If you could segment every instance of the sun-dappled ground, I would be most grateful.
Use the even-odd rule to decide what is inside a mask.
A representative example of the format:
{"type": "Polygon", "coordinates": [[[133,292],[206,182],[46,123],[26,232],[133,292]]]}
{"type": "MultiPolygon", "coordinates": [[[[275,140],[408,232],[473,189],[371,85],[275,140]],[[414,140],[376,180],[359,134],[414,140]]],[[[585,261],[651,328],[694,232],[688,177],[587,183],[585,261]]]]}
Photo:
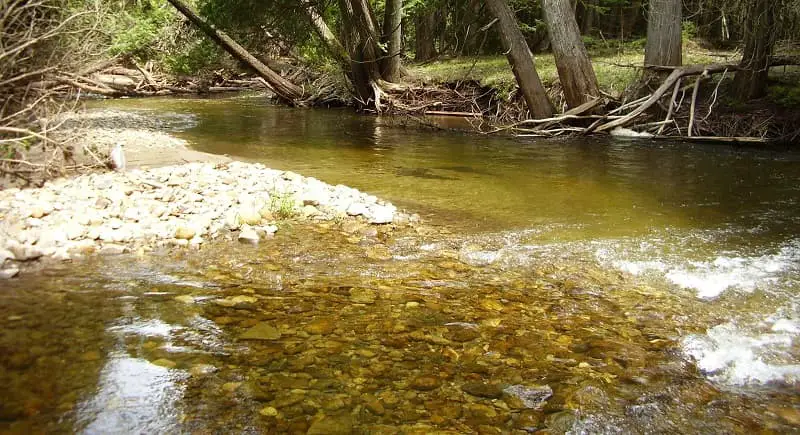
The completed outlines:
{"type": "MultiPolygon", "coordinates": [[[[425,64],[413,65],[409,67],[410,75],[409,80],[416,83],[432,84],[451,83],[459,81],[475,81],[486,87],[492,87],[507,92],[513,89],[516,85],[513,75],[505,57],[500,55],[451,58],[425,64]]],[[[640,73],[644,60],[644,53],[642,49],[625,48],[620,50],[606,49],[598,49],[590,50],[590,55],[601,89],[615,96],[620,95],[630,83],[634,82],[640,73]]],[[[697,64],[716,63],[736,60],[736,54],[732,52],[713,52],[686,44],[690,46],[684,50],[684,64],[697,64]]],[[[541,79],[546,86],[556,83],[558,79],[554,58],[551,53],[535,54],[535,65],[541,79]]]]}

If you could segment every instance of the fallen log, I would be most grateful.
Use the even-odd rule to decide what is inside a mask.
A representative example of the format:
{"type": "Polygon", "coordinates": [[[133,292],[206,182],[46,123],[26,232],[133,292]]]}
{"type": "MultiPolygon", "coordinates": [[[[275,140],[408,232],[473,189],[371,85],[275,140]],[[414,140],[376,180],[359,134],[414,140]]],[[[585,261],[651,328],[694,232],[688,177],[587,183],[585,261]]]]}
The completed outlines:
{"type": "Polygon", "coordinates": [[[686,141],[699,142],[735,143],[760,144],[764,144],[772,142],[770,139],[758,137],[729,137],[707,136],[701,136],[681,137],[661,135],[656,135],[649,138],[656,140],[674,140],[678,139],[686,141]]]}
{"type": "Polygon", "coordinates": [[[484,115],[480,113],[468,112],[462,112],[440,111],[424,111],[424,115],[441,116],[445,116],[468,117],[481,117],[484,115]]]}
{"type": "Polygon", "coordinates": [[[290,82],[261,62],[225,33],[221,31],[198,15],[184,0],[168,0],[174,7],[211,39],[224,49],[235,58],[251,67],[264,79],[280,98],[290,104],[295,104],[303,98],[304,92],[302,88],[290,82]]]}

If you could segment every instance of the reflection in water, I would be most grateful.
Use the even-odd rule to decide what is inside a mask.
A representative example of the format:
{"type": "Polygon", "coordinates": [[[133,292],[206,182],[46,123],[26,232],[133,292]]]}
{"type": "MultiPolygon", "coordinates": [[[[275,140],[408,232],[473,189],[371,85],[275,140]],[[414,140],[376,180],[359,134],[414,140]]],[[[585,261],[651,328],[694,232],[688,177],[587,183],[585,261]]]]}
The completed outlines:
{"type": "Polygon", "coordinates": [[[162,433],[175,431],[180,420],[177,407],[178,401],[182,396],[182,389],[178,383],[186,378],[178,371],[156,365],[146,360],[130,357],[122,352],[109,355],[105,366],[102,370],[97,393],[79,408],[78,424],[87,423],[82,432],[90,434],[129,433],[162,433]]]}
{"type": "Polygon", "coordinates": [[[800,422],[797,369],[800,360],[797,244],[800,222],[797,181],[800,170],[797,153],[701,146],[603,142],[529,142],[399,129],[381,119],[333,112],[268,107],[251,98],[232,102],[167,100],[113,102],[120,105],[152,104],[196,117],[197,124],[183,134],[202,150],[222,152],[360,188],[407,205],[441,227],[394,232],[337,226],[288,227],[258,246],[208,245],[203,251],[79,263],[45,278],[31,277],[13,282],[13,291],[0,293],[1,383],[9,386],[0,428],[17,432],[74,431],[186,432],[419,432],[535,431],[609,433],[745,433],[792,430],[800,422]],[[553,391],[542,407],[528,407],[523,397],[553,391]]]}

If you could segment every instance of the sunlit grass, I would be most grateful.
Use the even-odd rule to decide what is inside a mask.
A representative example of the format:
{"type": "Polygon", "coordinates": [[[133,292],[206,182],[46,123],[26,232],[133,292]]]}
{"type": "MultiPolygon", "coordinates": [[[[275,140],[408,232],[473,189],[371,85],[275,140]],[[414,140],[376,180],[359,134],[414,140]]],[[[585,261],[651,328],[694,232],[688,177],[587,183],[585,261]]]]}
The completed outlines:
{"type": "MultiPolygon", "coordinates": [[[[497,55],[495,56],[463,57],[442,60],[423,65],[412,65],[408,68],[410,75],[407,80],[419,84],[440,84],[461,81],[476,81],[483,86],[496,88],[506,93],[515,87],[516,83],[505,56],[497,55]]],[[[601,89],[609,94],[618,95],[639,77],[644,59],[644,50],[638,49],[624,48],[617,50],[607,49],[590,50],[590,55],[601,89]]],[[[731,53],[714,53],[699,49],[688,43],[689,47],[684,50],[684,64],[699,64],[721,62],[731,57],[731,53]]],[[[547,86],[557,83],[558,77],[554,59],[551,53],[534,55],[536,69],[543,83],[547,86]]]]}

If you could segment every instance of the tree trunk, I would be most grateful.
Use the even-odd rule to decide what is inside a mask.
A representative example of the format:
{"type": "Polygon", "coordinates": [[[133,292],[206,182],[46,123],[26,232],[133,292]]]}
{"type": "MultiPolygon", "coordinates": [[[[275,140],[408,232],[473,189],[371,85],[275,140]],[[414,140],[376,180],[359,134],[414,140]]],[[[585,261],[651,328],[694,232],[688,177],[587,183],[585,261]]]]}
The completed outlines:
{"type": "Polygon", "coordinates": [[[347,41],[347,46],[350,53],[351,62],[350,69],[350,78],[355,90],[359,105],[363,108],[374,106],[379,112],[380,108],[380,84],[381,76],[379,67],[378,58],[381,52],[376,25],[368,0],[339,0],[342,17],[342,22],[347,41]]]}
{"type": "Polygon", "coordinates": [[[583,4],[583,16],[581,24],[581,30],[582,34],[586,35],[590,34],[593,28],[594,22],[594,18],[596,13],[595,9],[597,0],[586,0],[583,4]]]}
{"type": "Polygon", "coordinates": [[[772,53],[777,33],[775,23],[775,17],[779,2],[775,0],[754,0],[754,4],[749,11],[745,24],[744,47],[743,56],[734,80],[734,87],[740,100],[746,101],[762,97],[767,94],[768,73],[770,64],[769,59],[772,53]]]}
{"type": "Polygon", "coordinates": [[[306,2],[306,10],[309,18],[318,36],[331,56],[344,71],[349,71],[350,65],[350,58],[345,48],[332,32],[323,19],[316,10],[312,4],[306,2]]]}
{"type": "Polygon", "coordinates": [[[670,66],[678,66],[682,65],[681,38],[681,30],[682,4],[681,0],[650,0],[648,19],[647,38],[645,52],[645,65],[670,66]]]}
{"type": "Polygon", "coordinates": [[[553,109],[536,71],[532,56],[527,44],[519,28],[515,17],[505,0],[487,0],[487,4],[492,13],[498,20],[500,36],[504,49],[507,53],[507,58],[523,95],[529,110],[535,119],[550,117],[553,113],[553,109]]]}
{"type": "Polygon", "coordinates": [[[434,59],[437,55],[434,42],[434,31],[436,20],[435,10],[432,8],[428,8],[419,12],[415,19],[416,34],[415,43],[415,61],[420,62],[425,62],[434,59]]]}
{"type": "Polygon", "coordinates": [[[457,55],[461,56],[465,54],[470,55],[474,55],[478,54],[479,44],[479,37],[480,23],[482,19],[481,15],[482,1],[478,0],[471,0],[464,5],[464,13],[461,27],[464,30],[463,41],[457,55]]]}
{"type": "Polygon", "coordinates": [[[261,62],[242,47],[226,34],[219,30],[199,16],[188,4],[182,0],[168,0],[172,5],[211,39],[223,48],[236,59],[252,67],[267,83],[281,99],[291,104],[302,98],[304,94],[303,90],[278,74],[261,62]]]}
{"type": "Polygon", "coordinates": [[[402,51],[402,36],[401,29],[403,0],[386,0],[384,17],[382,41],[387,48],[387,55],[381,62],[381,74],[384,80],[394,83],[400,80],[400,58],[402,51]]]}
{"type": "Polygon", "coordinates": [[[570,0],[542,0],[542,5],[560,81],[563,88],[567,104],[572,109],[600,95],[596,76],[582,40],[570,0]]]}
{"type": "Polygon", "coordinates": [[[642,0],[632,0],[630,6],[626,8],[625,12],[623,28],[623,31],[631,40],[633,35],[636,31],[637,24],[640,18],[640,12],[642,4],[642,0]]]}

